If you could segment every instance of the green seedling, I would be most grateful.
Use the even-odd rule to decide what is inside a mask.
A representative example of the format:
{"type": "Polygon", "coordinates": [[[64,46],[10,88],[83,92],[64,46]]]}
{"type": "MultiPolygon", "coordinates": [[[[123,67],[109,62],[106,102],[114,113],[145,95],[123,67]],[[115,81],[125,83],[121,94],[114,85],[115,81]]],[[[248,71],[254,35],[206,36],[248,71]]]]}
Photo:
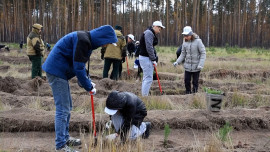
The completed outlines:
{"type": "Polygon", "coordinates": [[[164,147],[166,147],[168,143],[168,137],[170,133],[170,129],[168,124],[165,124],[164,131],[164,147]]]}
{"type": "Polygon", "coordinates": [[[224,95],[224,92],[219,90],[212,89],[210,88],[204,87],[203,89],[206,93],[211,94],[224,95]]]}
{"type": "Polygon", "coordinates": [[[228,136],[229,134],[233,129],[232,125],[231,127],[230,125],[227,121],[226,123],[223,127],[219,129],[218,136],[221,141],[224,142],[228,140],[228,136]]]}

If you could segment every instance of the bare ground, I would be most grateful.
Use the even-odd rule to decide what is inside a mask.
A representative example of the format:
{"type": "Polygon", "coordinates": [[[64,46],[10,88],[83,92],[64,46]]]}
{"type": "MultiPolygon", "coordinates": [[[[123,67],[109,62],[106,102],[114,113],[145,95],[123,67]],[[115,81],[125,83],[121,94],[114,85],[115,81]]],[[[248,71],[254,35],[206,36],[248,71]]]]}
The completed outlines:
{"type": "MultiPolygon", "coordinates": [[[[160,95],[159,89],[157,81],[152,84],[151,93],[154,99],[164,99],[172,106],[172,110],[149,110],[148,115],[145,120],[152,122],[153,129],[150,139],[142,141],[145,151],[199,151],[203,147],[207,152],[207,145],[211,145],[214,134],[228,121],[234,129],[230,136],[232,140],[230,146],[221,145],[223,151],[266,151],[270,151],[270,106],[269,102],[270,96],[269,92],[263,84],[244,82],[239,83],[210,81],[207,77],[217,80],[221,80],[231,76],[237,79],[244,79],[261,78],[262,82],[269,80],[270,71],[260,70],[241,72],[230,70],[218,69],[205,73],[201,73],[200,85],[220,89],[226,92],[223,109],[218,113],[214,113],[207,111],[204,106],[199,109],[190,108],[191,104],[198,98],[205,98],[205,94],[201,92],[195,95],[184,95],[184,91],[183,74],[160,72],[159,75],[164,95],[160,95]],[[236,91],[238,96],[253,104],[248,104],[245,108],[241,107],[230,107],[231,103],[234,102],[236,91]],[[169,124],[171,131],[166,149],[162,144],[165,124],[169,124]],[[255,104],[260,101],[267,101],[263,106],[255,104]]],[[[13,151],[53,151],[54,147],[54,103],[50,87],[46,80],[40,78],[32,79],[23,79],[11,76],[0,77],[0,150],[13,151]]],[[[107,96],[112,90],[127,91],[140,95],[140,82],[135,82],[136,70],[130,70],[131,75],[130,77],[124,69],[122,77],[122,80],[116,82],[109,79],[102,79],[101,74],[91,75],[92,80],[97,84],[98,94],[94,96],[96,112],[97,128],[102,130],[105,123],[109,118],[108,116],[103,114],[104,103],[107,96]]],[[[77,84],[77,79],[75,78],[70,81],[73,104],[73,110],[70,125],[70,129],[73,136],[80,137],[85,136],[85,143],[89,143],[89,132],[91,132],[91,108],[89,95],[81,88],[77,84]]],[[[27,57],[0,56],[0,60],[6,63],[17,65],[20,64],[30,64],[27,57]]],[[[97,70],[103,67],[102,62],[99,58],[93,58],[92,60],[95,64],[91,66],[91,70],[97,70]]],[[[0,65],[0,71],[4,73],[11,69],[9,65],[0,65]]],[[[22,73],[30,72],[28,68],[20,68],[17,70],[22,73]]],[[[228,61],[237,61],[239,58],[233,58],[228,61]]],[[[85,150],[82,146],[79,150],[83,151],[85,150]]]]}

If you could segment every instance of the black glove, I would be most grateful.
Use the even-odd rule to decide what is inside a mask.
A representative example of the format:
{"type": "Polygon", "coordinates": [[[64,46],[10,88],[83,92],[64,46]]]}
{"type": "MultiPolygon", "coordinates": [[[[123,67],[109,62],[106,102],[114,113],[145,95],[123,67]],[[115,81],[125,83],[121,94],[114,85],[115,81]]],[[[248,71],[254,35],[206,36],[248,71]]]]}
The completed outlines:
{"type": "Polygon", "coordinates": [[[156,56],[156,60],[155,60],[158,64],[158,56],[156,56]]]}
{"type": "Polygon", "coordinates": [[[104,60],[104,54],[101,53],[101,59],[104,60]]]}
{"type": "Polygon", "coordinates": [[[104,60],[104,56],[106,49],[106,47],[102,47],[101,50],[101,59],[104,60]]]}
{"type": "Polygon", "coordinates": [[[125,61],[125,57],[122,58],[122,63],[126,62],[125,61]]]}

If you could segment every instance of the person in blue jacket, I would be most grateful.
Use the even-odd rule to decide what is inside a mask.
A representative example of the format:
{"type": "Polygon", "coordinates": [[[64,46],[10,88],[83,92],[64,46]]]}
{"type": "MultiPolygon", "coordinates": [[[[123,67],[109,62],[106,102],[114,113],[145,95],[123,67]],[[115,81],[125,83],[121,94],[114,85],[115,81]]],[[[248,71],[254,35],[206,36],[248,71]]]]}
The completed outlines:
{"type": "Polygon", "coordinates": [[[91,79],[87,75],[85,68],[85,63],[88,61],[92,51],[96,49],[101,46],[106,47],[106,45],[118,42],[117,38],[113,28],[109,25],[105,25],[98,28],[94,29],[90,31],[76,31],[68,34],[61,38],[55,45],[52,50],[49,54],[45,62],[42,66],[42,68],[46,73],[48,81],[52,89],[55,104],[56,108],[55,119],[55,132],[56,136],[55,141],[56,147],[55,151],[76,151],[69,146],[77,146],[81,144],[80,139],[76,139],[69,136],[69,128],[70,112],[72,109],[72,100],[68,80],[76,76],[79,82],[84,89],[91,94],[96,94],[95,84],[91,82],[91,79]]]}

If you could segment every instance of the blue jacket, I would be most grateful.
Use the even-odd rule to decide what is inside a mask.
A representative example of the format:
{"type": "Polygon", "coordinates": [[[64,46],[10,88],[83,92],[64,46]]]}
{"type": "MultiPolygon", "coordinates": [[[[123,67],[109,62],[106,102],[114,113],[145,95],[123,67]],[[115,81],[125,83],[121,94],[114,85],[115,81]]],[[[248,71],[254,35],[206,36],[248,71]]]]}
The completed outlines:
{"type": "Polygon", "coordinates": [[[94,29],[90,31],[76,31],[68,34],[63,37],[56,43],[42,67],[43,70],[48,73],[66,80],[68,80],[76,76],[78,80],[86,91],[91,91],[92,89],[91,80],[88,79],[85,68],[85,63],[88,61],[93,49],[94,50],[103,45],[111,43],[115,43],[118,41],[115,33],[113,28],[109,25],[105,25],[98,28],[94,29]]]}

